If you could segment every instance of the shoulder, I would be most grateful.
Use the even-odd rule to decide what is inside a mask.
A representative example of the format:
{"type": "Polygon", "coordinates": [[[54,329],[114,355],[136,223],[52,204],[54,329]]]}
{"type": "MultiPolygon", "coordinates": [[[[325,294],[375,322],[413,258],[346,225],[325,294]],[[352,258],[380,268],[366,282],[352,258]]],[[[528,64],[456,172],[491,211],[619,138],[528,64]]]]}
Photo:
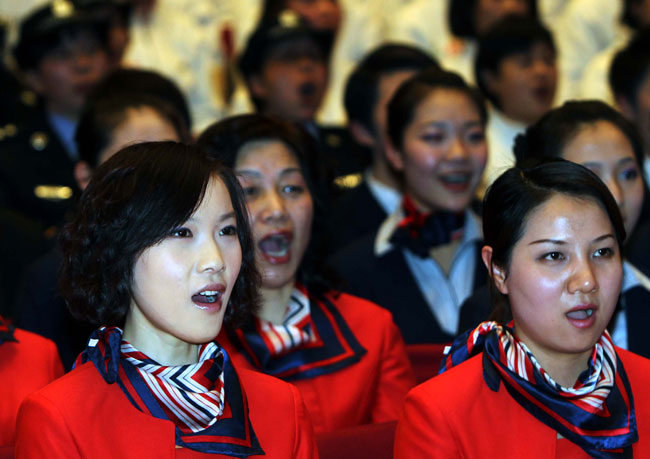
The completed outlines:
{"type": "Polygon", "coordinates": [[[374,243],[378,232],[374,231],[357,239],[345,247],[338,251],[330,258],[330,262],[337,268],[345,270],[352,268],[357,272],[359,271],[359,263],[367,264],[376,258],[374,252],[374,243]]]}
{"type": "Polygon", "coordinates": [[[326,295],[337,310],[341,313],[352,328],[356,329],[357,324],[349,322],[363,321],[363,324],[358,325],[365,326],[375,324],[383,326],[393,321],[391,312],[373,302],[351,294],[342,292],[331,292],[326,295]]]}
{"type": "Polygon", "coordinates": [[[617,357],[621,359],[626,373],[632,385],[633,389],[636,387],[646,386],[646,384],[650,384],[650,360],[634,353],[618,347],[616,347],[616,351],[617,357]]]}

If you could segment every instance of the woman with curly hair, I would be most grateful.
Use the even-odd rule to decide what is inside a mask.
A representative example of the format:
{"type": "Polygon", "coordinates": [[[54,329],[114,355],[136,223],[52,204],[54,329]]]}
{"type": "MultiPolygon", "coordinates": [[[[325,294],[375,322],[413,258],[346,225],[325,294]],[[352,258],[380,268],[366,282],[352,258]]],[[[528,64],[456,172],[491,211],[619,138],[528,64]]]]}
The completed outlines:
{"type": "Polygon", "coordinates": [[[238,323],[256,310],[258,277],[254,264],[254,251],[241,192],[233,172],[209,158],[199,148],[172,142],[149,142],[126,147],[98,168],[82,197],[77,215],[66,227],[62,237],[63,260],[62,291],[74,314],[103,326],[94,332],[71,373],[30,396],[22,405],[18,418],[16,456],[21,457],[201,457],[205,453],[228,457],[246,457],[266,454],[272,457],[311,457],[315,454],[311,426],[298,391],[290,386],[261,374],[233,368],[229,355],[214,341],[224,321],[238,323]]]}

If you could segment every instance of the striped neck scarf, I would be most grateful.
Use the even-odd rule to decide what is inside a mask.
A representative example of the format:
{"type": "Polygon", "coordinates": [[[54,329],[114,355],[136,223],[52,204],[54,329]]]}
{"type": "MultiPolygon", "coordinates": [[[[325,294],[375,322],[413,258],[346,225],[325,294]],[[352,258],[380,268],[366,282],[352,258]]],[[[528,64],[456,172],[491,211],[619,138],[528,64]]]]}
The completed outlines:
{"type": "Polygon", "coordinates": [[[175,445],[199,452],[239,457],[264,454],[250,421],[247,397],[227,354],[215,341],[200,346],[198,363],[171,367],[160,365],[122,339],[122,330],[116,327],[102,327],[91,334],[86,350],[77,359],[75,366],[91,361],[108,384],[117,383],[133,407],[156,418],[172,421],[175,426],[175,445]]]}
{"type": "Polygon", "coordinates": [[[7,323],[0,315],[0,344],[7,342],[18,342],[14,336],[14,327],[7,323]]]}
{"type": "Polygon", "coordinates": [[[329,295],[311,296],[302,284],[296,284],[291,296],[291,303],[283,324],[263,326],[264,322],[257,319],[236,330],[226,330],[233,343],[259,371],[286,380],[294,380],[307,379],[334,372],[359,362],[366,351],[357,340],[329,295]]]}
{"type": "Polygon", "coordinates": [[[311,318],[309,300],[304,291],[294,288],[290,298],[290,303],[285,314],[282,324],[277,325],[263,319],[255,317],[255,326],[270,354],[273,358],[285,355],[292,351],[306,347],[317,342],[318,338],[316,332],[313,322],[311,318]]]}
{"type": "Polygon", "coordinates": [[[533,416],[579,446],[592,457],[601,458],[627,457],[631,449],[631,445],[638,440],[634,404],[630,386],[621,361],[617,357],[612,340],[606,330],[595,345],[586,369],[580,376],[573,387],[564,387],[557,383],[541,366],[526,345],[513,334],[513,321],[504,327],[495,322],[483,322],[478,327],[459,336],[450,347],[441,365],[440,374],[483,351],[484,379],[491,389],[497,391],[500,381],[504,383],[511,396],[533,416]]]}
{"type": "Polygon", "coordinates": [[[184,433],[195,433],[203,430],[215,423],[223,413],[225,396],[223,368],[223,352],[216,343],[212,342],[202,345],[199,350],[199,359],[198,363],[176,366],[165,366],[159,364],[136,349],[128,341],[122,340],[120,350],[123,359],[135,367],[169,419],[184,433]]]}
{"type": "Polygon", "coordinates": [[[408,250],[421,258],[429,258],[431,249],[461,239],[464,233],[465,217],[465,212],[456,213],[444,211],[424,213],[420,212],[411,198],[405,194],[402,203],[402,208],[405,215],[395,229],[389,240],[394,246],[408,250]]]}

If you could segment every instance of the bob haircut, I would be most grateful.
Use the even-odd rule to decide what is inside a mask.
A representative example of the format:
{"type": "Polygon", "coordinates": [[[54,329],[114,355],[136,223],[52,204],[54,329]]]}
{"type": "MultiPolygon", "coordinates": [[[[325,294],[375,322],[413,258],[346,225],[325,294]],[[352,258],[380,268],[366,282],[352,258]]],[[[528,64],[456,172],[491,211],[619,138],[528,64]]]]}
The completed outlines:
{"type": "Polygon", "coordinates": [[[61,284],[62,293],[73,315],[79,319],[102,325],[122,325],[131,302],[134,264],[144,250],[159,243],[177,227],[189,219],[201,203],[210,180],[216,178],[222,181],[228,190],[235,214],[242,254],[242,265],[229,302],[225,322],[238,324],[247,319],[257,310],[259,277],[255,267],[254,250],[243,194],[234,173],[222,164],[209,158],[199,147],[169,141],[139,143],[124,148],[98,167],[82,196],[75,217],[64,229],[61,236],[61,245],[64,256],[61,284]]]}
{"type": "Polygon", "coordinates": [[[478,50],[474,65],[475,79],[479,88],[488,100],[499,109],[501,104],[497,97],[489,91],[486,82],[486,73],[498,75],[501,62],[510,56],[516,54],[529,52],[533,46],[539,43],[546,44],[556,54],[556,48],[551,32],[537,20],[516,15],[510,15],[501,19],[491,27],[489,31],[479,40],[478,50]]]}
{"type": "Polygon", "coordinates": [[[240,149],[250,142],[279,141],[288,147],[296,158],[314,203],[314,220],[309,244],[297,272],[297,279],[315,293],[324,293],[339,281],[334,274],[323,268],[324,260],[327,256],[326,237],[325,204],[328,191],[322,164],[318,157],[318,148],[309,133],[296,125],[260,114],[247,114],[227,118],[208,127],[197,139],[197,143],[208,151],[211,156],[234,169],[240,149]]]}
{"type": "MultiPolygon", "coordinates": [[[[620,250],[626,237],[622,218],[616,202],[606,186],[594,173],[581,165],[557,158],[543,158],[529,161],[522,165],[518,165],[505,171],[488,189],[483,202],[483,229],[484,243],[492,248],[492,264],[503,268],[508,273],[513,249],[526,230],[527,220],[532,212],[556,195],[560,194],[594,202],[606,212],[614,230],[616,240],[620,250]]],[[[492,281],[490,285],[494,307],[491,318],[504,324],[512,319],[508,298],[497,290],[492,281]]]]}
{"type": "Polygon", "coordinates": [[[387,134],[394,148],[401,152],[403,144],[404,132],[413,120],[413,116],[421,102],[432,92],[439,89],[446,90],[455,90],[464,93],[474,104],[479,113],[481,123],[484,127],[487,122],[487,112],[483,98],[478,91],[471,87],[456,73],[434,69],[422,71],[410,78],[401,85],[393,96],[387,107],[387,134]]]}
{"type": "Polygon", "coordinates": [[[617,99],[622,97],[636,110],[638,103],[638,96],[639,88],[646,79],[650,77],[650,39],[650,28],[646,28],[636,34],[632,40],[621,50],[616,54],[610,67],[608,76],[610,88],[617,99]]]}
{"type": "MultiPolygon", "coordinates": [[[[482,0],[450,0],[448,16],[450,29],[453,35],[463,38],[477,38],[475,19],[476,11],[476,4],[482,0]]],[[[529,14],[526,16],[538,20],[538,13],[537,0],[528,0],[529,14]]]]}
{"type": "Polygon", "coordinates": [[[420,71],[430,68],[440,69],[439,65],[431,55],[420,49],[409,45],[397,44],[384,44],[373,51],[364,58],[354,70],[348,79],[345,87],[344,104],[348,119],[356,121],[371,133],[377,134],[373,116],[378,97],[380,80],[384,77],[399,71],[420,71]]]}
{"type": "Polygon", "coordinates": [[[602,101],[592,100],[588,101],[570,101],[565,103],[560,107],[550,110],[537,123],[527,128],[526,132],[515,137],[514,154],[518,162],[533,158],[548,157],[557,157],[561,158],[565,147],[583,128],[598,122],[609,122],[623,133],[632,146],[638,167],[642,169],[644,157],[643,146],[641,139],[634,125],[620,113],[602,101]]]}

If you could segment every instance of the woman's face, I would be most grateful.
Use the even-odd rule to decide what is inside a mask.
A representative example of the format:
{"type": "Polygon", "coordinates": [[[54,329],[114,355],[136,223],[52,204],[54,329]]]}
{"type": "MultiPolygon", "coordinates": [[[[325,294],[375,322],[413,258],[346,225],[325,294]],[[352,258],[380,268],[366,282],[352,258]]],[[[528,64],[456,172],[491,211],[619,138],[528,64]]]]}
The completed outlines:
{"type": "Polygon", "coordinates": [[[401,151],[387,151],[389,159],[395,168],[403,173],[405,184],[405,190],[414,200],[419,207],[427,211],[446,210],[456,212],[463,211],[469,204],[479,183],[487,158],[487,147],[484,130],[479,111],[473,101],[464,92],[452,89],[435,89],[425,98],[415,110],[413,120],[405,129],[401,151]]]}
{"type": "Polygon", "coordinates": [[[476,0],[475,13],[475,23],[477,36],[480,36],[496,22],[503,17],[509,14],[517,14],[526,15],[530,13],[530,0],[476,0]]]}
{"type": "Polygon", "coordinates": [[[248,142],[238,153],[235,169],[240,176],[240,182],[245,192],[255,240],[257,265],[263,275],[263,287],[269,289],[279,288],[295,282],[296,272],[309,243],[313,213],[313,202],[299,163],[292,151],[281,141],[270,140],[248,142]]]}
{"type": "Polygon", "coordinates": [[[530,349],[542,364],[567,355],[589,354],[608,324],[616,305],[621,285],[622,273],[621,257],[612,225],[605,211],[595,201],[556,194],[529,215],[522,237],[514,247],[505,279],[495,279],[498,290],[508,296],[515,325],[515,333],[530,349]]]}
{"type": "Polygon", "coordinates": [[[567,144],[562,152],[562,158],[582,165],[593,171],[605,183],[617,202],[623,218],[627,234],[631,233],[638,221],[643,203],[644,191],[642,176],[634,154],[632,146],[625,135],[614,125],[606,121],[600,121],[582,128],[567,144]]]}
{"type": "Polygon", "coordinates": [[[220,179],[211,179],[202,202],[190,219],[174,230],[159,243],[144,250],[135,262],[132,285],[132,301],[126,318],[132,335],[141,337],[145,344],[131,343],[137,348],[143,350],[155,343],[167,343],[173,345],[179,343],[201,344],[213,340],[219,333],[230,296],[240,270],[242,255],[237,233],[236,221],[228,190],[220,179]]]}

